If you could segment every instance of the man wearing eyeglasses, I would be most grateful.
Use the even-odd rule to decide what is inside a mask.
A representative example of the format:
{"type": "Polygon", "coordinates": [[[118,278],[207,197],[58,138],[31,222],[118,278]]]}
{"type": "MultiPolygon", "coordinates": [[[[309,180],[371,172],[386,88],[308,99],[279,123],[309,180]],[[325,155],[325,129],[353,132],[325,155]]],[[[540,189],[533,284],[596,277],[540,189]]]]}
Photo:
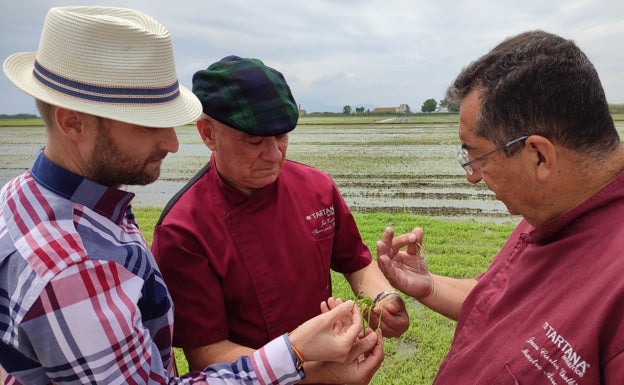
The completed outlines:
{"type": "Polygon", "coordinates": [[[424,231],[418,227],[410,233],[395,237],[388,228],[377,245],[379,265],[393,286],[440,313],[458,321],[451,348],[438,373],[434,384],[624,384],[624,212],[624,148],[617,133],[598,74],[586,56],[572,41],[541,31],[531,31],[507,39],[463,70],[448,90],[447,98],[460,104],[459,137],[463,147],[457,158],[470,183],[484,182],[508,208],[509,212],[524,217],[486,271],[473,279],[459,279],[432,274],[419,253],[424,231]]]}

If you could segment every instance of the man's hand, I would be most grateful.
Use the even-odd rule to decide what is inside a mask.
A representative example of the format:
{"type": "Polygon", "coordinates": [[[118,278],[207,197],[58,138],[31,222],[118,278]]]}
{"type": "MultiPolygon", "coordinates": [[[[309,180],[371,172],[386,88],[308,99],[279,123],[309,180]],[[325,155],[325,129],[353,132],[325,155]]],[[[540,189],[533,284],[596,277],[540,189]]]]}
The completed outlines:
{"type": "MultiPolygon", "coordinates": [[[[383,349],[383,339],[380,332],[372,332],[374,331],[367,327],[364,333],[361,322],[359,328],[360,333],[350,352],[345,362],[305,362],[306,380],[303,382],[322,383],[345,383],[357,385],[361,385],[368,384],[380,366],[384,356],[383,349]]],[[[329,297],[326,301],[321,303],[321,310],[324,314],[343,304],[342,299],[329,297]]]]}
{"type": "Polygon", "coordinates": [[[340,301],[335,307],[305,322],[290,334],[291,343],[298,348],[305,361],[329,361],[344,362],[349,358],[362,330],[362,321],[360,311],[353,300],[344,302],[340,301]]]}
{"type": "Polygon", "coordinates": [[[412,297],[419,299],[423,298],[431,294],[433,288],[431,275],[428,270],[426,262],[421,254],[421,247],[424,234],[422,228],[415,228],[412,232],[395,237],[392,228],[386,228],[382,236],[381,240],[377,242],[377,259],[379,267],[390,283],[396,288],[412,297]]]}
{"type": "Polygon", "coordinates": [[[306,379],[305,382],[312,382],[361,385],[368,384],[380,366],[384,358],[383,347],[383,339],[380,332],[373,332],[369,327],[365,333],[364,337],[358,340],[347,360],[343,363],[333,362],[314,362],[305,364],[306,379]]]}
{"type": "Polygon", "coordinates": [[[390,294],[378,300],[374,307],[370,310],[369,325],[375,330],[379,328],[381,329],[383,337],[399,338],[409,327],[409,317],[406,309],[405,304],[399,294],[390,294]]]}

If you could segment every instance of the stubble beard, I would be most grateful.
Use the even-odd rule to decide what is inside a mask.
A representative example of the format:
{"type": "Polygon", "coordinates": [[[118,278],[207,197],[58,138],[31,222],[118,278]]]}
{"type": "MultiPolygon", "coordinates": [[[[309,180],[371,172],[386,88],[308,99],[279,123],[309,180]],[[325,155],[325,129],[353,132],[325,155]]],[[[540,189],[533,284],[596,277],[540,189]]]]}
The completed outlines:
{"type": "Polygon", "coordinates": [[[110,134],[109,129],[100,124],[98,137],[94,147],[94,151],[88,164],[89,170],[88,174],[90,179],[100,184],[111,187],[118,187],[124,185],[146,185],[155,182],[160,174],[160,166],[150,169],[148,164],[151,160],[164,158],[165,154],[153,154],[147,159],[143,161],[133,158],[131,153],[124,153],[114,141],[110,134]]]}

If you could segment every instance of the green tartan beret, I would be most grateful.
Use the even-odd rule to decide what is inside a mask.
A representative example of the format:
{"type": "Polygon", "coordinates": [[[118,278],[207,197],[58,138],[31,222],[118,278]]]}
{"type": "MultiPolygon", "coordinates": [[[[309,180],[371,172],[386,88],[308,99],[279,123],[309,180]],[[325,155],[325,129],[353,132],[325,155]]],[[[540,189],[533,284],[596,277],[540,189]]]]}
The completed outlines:
{"type": "Polygon", "coordinates": [[[237,56],[228,56],[212,64],[206,69],[195,73],[192,80],[192,91],[200,100],[203,108],[203,112],[220,122],[233,128],[254,136],[274,136],[284,134],[294,129],[298,120],[298,108],[289,88],[282,74],[274,69],[266,66],[258,59],[241,58],[237,56]]]}

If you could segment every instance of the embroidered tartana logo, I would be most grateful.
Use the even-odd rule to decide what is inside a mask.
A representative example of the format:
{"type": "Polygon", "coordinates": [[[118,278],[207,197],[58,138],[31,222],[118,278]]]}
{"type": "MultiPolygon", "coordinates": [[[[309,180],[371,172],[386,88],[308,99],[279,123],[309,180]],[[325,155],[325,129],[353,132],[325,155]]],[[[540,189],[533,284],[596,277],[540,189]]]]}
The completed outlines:
{"type": "Polygon", "coordinates": [[[574,349],[573,345],[548,322],[543,322],[542,329],[544,332],[543,336],[532,336],[525,340],[526,345],[521,351],[523,355],[534,368],[539,371],[548,379],[550,384],[555,385],[561,384],[566,385],[578,385],[581,378],[583,378],[591,365],[574,349]]]}
{"type": "Polygon", "coordinates": [[[333,230],[335,226],[335,216],[334,205],[326,207],[307,215],[305,220],[312,224],[312,234],[316,236],[321,234],[327,231],[333,230]]]}
{"type": "Polygon", "coordinates": [[[570,370],[571,370],[577,375],[582,378],[584,376],[589,365],[583,358],[563,336],[558,333],[556,329],[547,322],[545,322],[543,326],[546,333],[546,337],[563,352],[563,360],[570,370]]]}

